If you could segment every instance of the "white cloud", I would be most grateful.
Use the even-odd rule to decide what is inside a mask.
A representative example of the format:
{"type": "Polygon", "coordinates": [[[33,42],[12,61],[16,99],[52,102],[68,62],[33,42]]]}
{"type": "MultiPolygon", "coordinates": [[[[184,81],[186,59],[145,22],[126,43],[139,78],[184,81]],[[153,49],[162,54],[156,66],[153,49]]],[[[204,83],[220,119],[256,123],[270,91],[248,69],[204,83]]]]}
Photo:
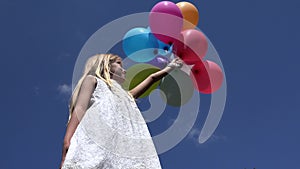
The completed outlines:
{"type": "MultiPolygon", "coordinates": [[[[188,135],[188,138],[192,140],[198,144],[202,144],[199,142],[199,138],[201,130],[197,128],[196,129],[195,127],[191,129],[188,135]]],[[[227,140],[227,137],[222,135],[220,135],[215,132],[205,143],[210,142],[225,141],[227,140]]]]}
{"type": "Polygon", "coordinates": [[[61,85],[59,85],[58,88],[59,93],[65,95],[71,95],[72,89],[71,85],[63,84],[61,85]]]}
{"type": "Polygon", "coordinates": [[[189,138],[193,140],[197,140],[198,142],[198,138],[200,134],[200,129],[196,128],[192,128],[189,133],[188,135],[188,139],[189,138]]]}

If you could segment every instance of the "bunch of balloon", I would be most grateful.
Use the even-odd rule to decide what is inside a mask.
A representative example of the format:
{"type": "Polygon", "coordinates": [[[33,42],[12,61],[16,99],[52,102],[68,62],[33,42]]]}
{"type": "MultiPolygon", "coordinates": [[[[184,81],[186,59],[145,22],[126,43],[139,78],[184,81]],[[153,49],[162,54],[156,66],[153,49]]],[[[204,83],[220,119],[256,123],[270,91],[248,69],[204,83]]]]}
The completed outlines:
{"type": "Polygon", "coordinates": [[[199,21],[199,14],[198,10],[194,5],[189,2],[180,2],[176,4],[172,2],[168,1],[163,1],[156,4],[152,9],[149,18],[149,24],[152,32],[155,37],[160,40],[166,43],[171,44],[173,48],[172,52],[183,60],[185,64],[190,66],[191,68],[189,72],[190,79],[191,79],[194,86],[200,93],[210,94],[216,91],[221,87],[223,79],[223,73],[221,68],[217,64],[213,62],[208,60],[203,60],[208,50],[208,42],[206,36],[199,29],[195,29],[199,21]]]}
{"type": "Polygon", "coordinates": [[[176,4],[169,1],[163,1],[156,4],[151,10],[149,14],[149,28],[144,28],[140,27],[129,30],[123,38],[123,49],[126,55],[131,59],[141,65],[128,70],[126,75],[130,78],[125,81],[123,88],[131,90],[137,83],[146,78],[146,74],[157,71],[165,67],[174,56],[179,57],[184,61],[186,69],[176,70],[172,72],[167,76],[148,90],[143,96],[144,97],[150,94],[158,85],[163,93],[162,95],[167,104],[174,106],[180,106],[186,103],[192,96],[195,89],[202,93],[209,94],[218,90],[222,84],[223,78],[223,74],[221,68],[215,63],[211,61],[203,59],[208,51],[208,42],[206,37],[200,30],[196,29],[199,19],[199,13],[197,8],[192,4],[188,2],[180,2],[176,4]],[[137,72],[137,68],[145,67],[142,73],[132,73],[137,72]]]}

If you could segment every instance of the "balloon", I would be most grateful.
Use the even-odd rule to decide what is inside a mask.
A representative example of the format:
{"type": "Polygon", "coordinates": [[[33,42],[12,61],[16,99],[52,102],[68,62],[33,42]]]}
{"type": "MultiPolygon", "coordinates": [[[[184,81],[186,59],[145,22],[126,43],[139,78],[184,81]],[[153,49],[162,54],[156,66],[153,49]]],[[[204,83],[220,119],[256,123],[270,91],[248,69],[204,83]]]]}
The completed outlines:
{"type": "Polygon", "coordinates": [[[180,70],[174,70],[168,75],[162,79],[160,86],[161,91],[163,92],[162,96],[166,96],[162,98],[164,99],[168,105],[170,105],[176,107],[183,105],[188,102],[193,95],[194,91],[193,83],[190,77],[184,72],[180,70]]]}
{"type": "MultiPolygon", "coordinates": [[[[167,44],[161,41],[156,38],[156,39],[158,43],[158,45],[157,54],[162,55],[168,57],[172,52],[172,46],[171,44],[167,44]]],[[[151,28],[149,27],[146,28],[151,32],[151,28]]]]}
{"type": "Polygon", "coordinates": [[[174,54],[180,57],[184,51],[185,50],[184,46],[185,48],[183,36],[181,33],[176,40],[174,40],[172,47],[173,45],[173,53],[176,53],[174,54]]]}
{"type": "Polygon", "coordinates": [[[165,57],[161,55],[157,55],[154,59],[148,62],[147,63],[157,67],[161,69],[165,68],[169,62],[169,60],[165,57]]]}
{"type": "Polygon", "coordinates": [[[123,49],[126,55],[131,59],[137,62],[146,62],[152,60],[155,56],[155,49],[156,51],[158,47],[158,43],[157,40],[149,30],[145,28],[138,27],[132,29],[127,32],[123,38],[123,49]]]}
{"type": "Polygon", "coordinates": [[[190,76],[193,81],[194,85],[195,88],[200,92],[206,94],[210,94],[216,91],[221,87],[223,80],[224,77],[223,76],[222,69],[215,63],[211,61],[207,60],[206,61],[200,62],[198,62],[192,67],[190,76]]]}
{"type": "MultiPolygon", "coordinates": [[[[122,85],[122,87],[126,90],[130,90],[137,86],[139,84],[144,80],[151,74],[156,72],[160,70],[159,68],[149,64],[140,63],[142,64],[137,64],[127,69],[126,73],[126,77],[125,81],[122,85]]],[[[156,82],[152,85],[152,86],[143,93],[140,97],[141,98],[148,96],[152,91],[152,90],[156,89],[160,82],[160,80],[156,82]]]]}
{"type": "Polygon", "coordinates": [[[190,29],[194,29],[197,26],[199,18],[199,14],[197,8],[192,4],[188,2],[180,2],[176,4],[179,8],[183,16],[183,25],[182,30],[190,29]]]}
{"type": "Polygon", "coordinates": [[[181,11],[175,3],[168,1],[164,1],[157,3],[151,10],[151,11],[149,15],[149,25],[151,29],[151,31],[158,39],[167,44],[171,44],[177,37],[180,33],[182,28],[183,22],[181,11]]]}
{"type": "Polygon", "coordinates": [[[161,55],[166,56],[170,55],[170,54],[172,51],[172,46],[168,44],[163,43],[162,41],[158,40],[158,54],[161,55]]]}
{"type": "Polygon", "coordinates": [[[182,32],[185,47],[183,52],[179,55],[183,61],[187,64],[193,64],[200,61],[206,55],[208,48],[208,43],[206,38],[204,34],[201,32],[197,30],[193,29],[189,29],[182,32]]]}

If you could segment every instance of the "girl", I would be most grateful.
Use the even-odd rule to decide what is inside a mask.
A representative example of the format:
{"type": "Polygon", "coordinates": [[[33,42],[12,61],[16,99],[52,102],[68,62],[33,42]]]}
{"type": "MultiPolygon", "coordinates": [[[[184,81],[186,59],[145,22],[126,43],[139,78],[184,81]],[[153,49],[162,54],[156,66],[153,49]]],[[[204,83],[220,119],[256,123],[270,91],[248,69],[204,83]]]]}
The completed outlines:
{"type": "Polygon", "coordinates": [[[174,69],[182,67],[182,61],[176,57],[167,67],[151,75],[133,89],[128,92],[123,89],[120,84],[124,82],[126,72],[122,67],[122,60],[119,56],[111,54],[98,54],[88,59],[86,63],[84,73],[77,85],[71,98],[69,107],[70,115],[69,120],[64,139],[61,164],[61,169],[113,169],[117,168],[128,169],[160,169],[161,167],[154,145],[146,124],[134,100],[144,93],[152,84],[165,76],[174,69]]]}

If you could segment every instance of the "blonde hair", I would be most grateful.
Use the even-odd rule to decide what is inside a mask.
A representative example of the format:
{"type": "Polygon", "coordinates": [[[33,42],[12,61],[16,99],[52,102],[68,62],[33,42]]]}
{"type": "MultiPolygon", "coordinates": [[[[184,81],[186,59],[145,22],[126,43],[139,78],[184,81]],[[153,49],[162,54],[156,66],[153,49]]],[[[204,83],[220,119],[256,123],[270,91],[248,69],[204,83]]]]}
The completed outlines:
{"type": "Polygon", "coordinates": [[[95,76],[101,79],[110,87],[112,85],[110,77],[110,67],[111,63],[115,62],[118,58],[121,59],[118,55],[110,54],[96,54],[88,59],[86,62],[82,77],[81,77],[73,91],[69,104],[69,121],[71,118],[71,116],[77,101],[78,96],[82,83],[86,76],[91,75],[95,76]]]}

